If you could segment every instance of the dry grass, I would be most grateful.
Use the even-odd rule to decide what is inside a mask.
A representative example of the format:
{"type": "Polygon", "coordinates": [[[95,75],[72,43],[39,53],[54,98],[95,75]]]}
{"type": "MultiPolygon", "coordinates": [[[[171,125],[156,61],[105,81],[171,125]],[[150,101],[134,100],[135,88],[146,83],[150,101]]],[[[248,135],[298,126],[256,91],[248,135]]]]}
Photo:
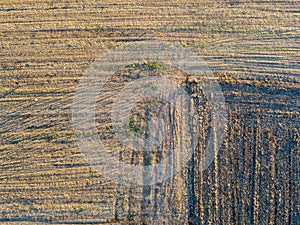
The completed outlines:
{"type": "MultiPolygon", "coordinates": [[[[0,37],[1,41],[0,86],[0,224],[164,224],[280,224],[297,224],[299,191],[299,106],[300,73],[299,56],[299,1],[293,1],[175,1],[106,1],[66,0],[58,2],[48,1],[23,0],[19,1],[1,1],[0,6],[0,37]],[[104,52],[123,43],[138,40],[162,40],[176,43],[192,50],[205,60],[219,81],[225,96],[229,122],[223,146],[213,164],[201,174],[198,170],[200,154],[205,147],[206,129],[209,125],[209,115],[206,108],[202,107],[203,125],[201,144],[188,168],[167,182],[149,187],[126,188],[106,179],[89,167],[76,145],[71,120],[71,108],[73,96],[79,80],[91,62],[104,52]],[[153,220],[152,210],[157,213],[157,219],[153,220]],[[185,196],[189,196],[188,201],[184,202],[185,196]]],[[[111,131],[107,125],[102,135],[108,135],[111,131]]],[[[151,68],[157,69],[154,63],[151,68]]]]}

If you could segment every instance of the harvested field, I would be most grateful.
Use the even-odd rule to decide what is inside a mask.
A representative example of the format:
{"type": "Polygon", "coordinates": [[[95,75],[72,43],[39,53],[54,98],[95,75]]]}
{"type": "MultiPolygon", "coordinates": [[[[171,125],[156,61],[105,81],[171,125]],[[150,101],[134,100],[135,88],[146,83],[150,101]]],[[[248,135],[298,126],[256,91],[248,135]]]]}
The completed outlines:
{"type": "MultiPolygon", "coordinates": [[[[299,1],[190,1],[99,1],[74,0],[52,1],[14,0],[0,2],[0,35],[1,41],[0,82],[0,224],[299,224],[300,80],[300,22],[299,1]],[[211,70],[223,93],[227,112],[227,121],[222,145],[208,168],[201,172],[201,162],[210,131],[216,137],[210,106],[200,89],[203,80],[194,80],[187,74],[173,68],[161,68],[159,63],[131,65],[115,74],[103,89],[104,93],[99,99],[96,118],[98,133],[103,140],[104,145],[113,149],[117,159],[128,164],[143,165],[155,164],[171,153],[173,144],[181,140],[177,133],[168,133],[165,145],[146,154],[120,145],[114,134],[114,130],[109,116],[109,106],[114,102],[121,87],[133,80],[135,75],[141,77],[166,75],[174,79],[191,97],[197,108],[200,124],[197,146],[188,163],[179,173],[160,183],[141,186],[125,186],[106,177],[90,165],[78,147],[72,120],[73,100],[81,80],[89,66],[102,54],[126,43],[149,40],[168,41],[188,49],[202,58],[211,70]]],[[[147,135],[147,121],[153,114],[147,114],[149,106],[154,102],[149,101],[137,107],[129,122],[129,134],[147,135]]],[[[175,124],[178,119],[171,109],[156,101],[164,116],[175,124]]],[[[161,124],[153,124],[161,129],[161,124]]]]}

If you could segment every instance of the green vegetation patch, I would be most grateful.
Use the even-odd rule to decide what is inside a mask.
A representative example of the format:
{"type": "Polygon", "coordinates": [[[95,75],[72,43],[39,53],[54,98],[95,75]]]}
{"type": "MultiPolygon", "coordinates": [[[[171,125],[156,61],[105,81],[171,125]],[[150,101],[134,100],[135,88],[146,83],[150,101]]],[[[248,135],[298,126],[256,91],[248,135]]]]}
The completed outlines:
{"type": "Polygon", "coordinates": [[[165,64],[157,62],[158,61],[146,61],[142,63],[135,63],[125,66],[127,68],[135,68],[142,69],[150,71],[161,69],[164,69],[166,67],[165,64]]]}

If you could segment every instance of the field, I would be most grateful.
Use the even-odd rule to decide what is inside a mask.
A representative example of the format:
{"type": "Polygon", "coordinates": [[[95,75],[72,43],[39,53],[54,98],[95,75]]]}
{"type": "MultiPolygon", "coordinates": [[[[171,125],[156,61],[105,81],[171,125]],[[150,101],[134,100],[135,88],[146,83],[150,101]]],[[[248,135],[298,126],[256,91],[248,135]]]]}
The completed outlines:
{"type": "MultiPolygon", "coordinates": [[[[299,1],[252,1],[248,0],[230,1],[194,1],[190,0],[180,1],[65,0],[61,1],[39,0],[5,1],[0,2],[0,35],[1,41],[0,82],[0,224],[299,224],[299,205],[300,95],[300,19],[299,1]],[[210,109],[199,89],[202,80],[192,81],[183,72],[170,69],[158,70],[159,64],[151,62],[128,67],[116,74],[108,85],[104,87],[107,106],[113,101],[120,85],[124,85],[128,74],[141,74],[145,76],[154,76],[161,72],[177,78],[177,83],[184,86],[196,102],[200,123],[199,138],[197,147],[188,164],[180,173],[161,183],[134,187],[124,186],[107,178],[90,166],[78,147],[72,121],[72,109],[74,97],[81,79],[87,69],[100,55],[126,43],[148,40],[167,41],[189,49],[204,60],[218,82],[224,95],[227,114],[224,141],[212,164],[204,171],[199,170],[209,131],[216,135],[211,119],[210,109]]],[[[164,158],[167,153],[148,155],[128,149],[119,149],[107,112],[97,107],[97,129],[106,146],[111,146],[118,154],[119,160],[138,165],[152,164],[164,158]]],[[[130,132],[144,132],[146,113],[141,109],[142,121],[129,121],[130,132]]],[[[181,138],[170,133],[170,143],[181,138]]]]}

